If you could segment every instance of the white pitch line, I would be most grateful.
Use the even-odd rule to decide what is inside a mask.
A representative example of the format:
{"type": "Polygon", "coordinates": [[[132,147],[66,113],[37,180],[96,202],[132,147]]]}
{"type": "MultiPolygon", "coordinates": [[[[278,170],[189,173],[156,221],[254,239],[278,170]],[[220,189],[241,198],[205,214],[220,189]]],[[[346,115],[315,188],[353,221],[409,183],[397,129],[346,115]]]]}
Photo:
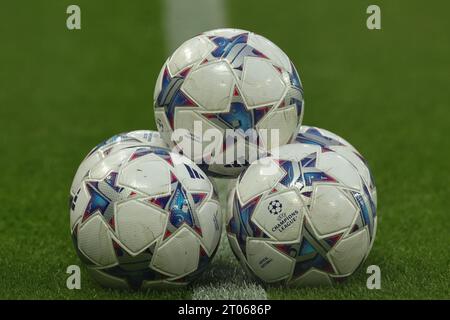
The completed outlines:
{"type": "MultiPolygon", "coordinates": [[[[253,299],[268,299],[265,290],[259,285],[249,280],[241,266],[234,256],[228,243],[227,237],[224,232],[221,240],[220,247],[208,271],[203,274],[193,289],[192,298],[199,300],[222,299],[246,300],[253,299]]],[[[163,0],[163,6],[167,54],[170,54],[185,41],[207,30],[227,27],[226,0],[163,0]]],[[[227,196],[229,191],[230,179],[215,179],[223,213],[225,215],[227,196]]]]}
{"type": "Polygon", "coordinates": [[[170,54],[185,41],[205,31],[213,29],[227,27],[226,24],[227,19],[226,12],[225,0],[163,0],[165,16],[164,23],[167,42],[166,47],[170,54]]]}

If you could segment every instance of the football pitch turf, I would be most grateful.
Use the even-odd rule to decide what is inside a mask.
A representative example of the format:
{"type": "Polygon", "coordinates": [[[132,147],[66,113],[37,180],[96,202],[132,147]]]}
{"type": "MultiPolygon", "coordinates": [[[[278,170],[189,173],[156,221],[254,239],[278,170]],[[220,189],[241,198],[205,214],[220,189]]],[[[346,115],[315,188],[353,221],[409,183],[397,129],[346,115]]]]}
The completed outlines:
{"type": "Polygon", "coordinates": [[[69,229],[68,192],[75,170],[88,151],[99,142],[117,133],[139,129],[155,129],[152,106],[154,82],[167,55],[164,25],[164,5],[162,1],[72,1],[42,0],[38,1],[3,1],[0,7],[0,169],[0,299],[181,299],[227,297],[237,298],[242,285],[257,298],[284,299],[405,299],[450,298],[450,200],[450,148],[447,135],[450,121],[449,19],[450,1],[375,1],[381,8],[382,30],[366,29],[366,9],[372,1],[361,0],[343,1],[246,1],[234,0],[226,2],[228,26],[250,30],[265,36],[279,45],[296,65],[304,84],[306,107],[303,123],[329,129],[350,141],[368,159],[378,190],[378,230],[373,248],[366,262],[347,282],[331,287],[298,289],[274,287],[262,288],[247,279],[231,254],[226,239],[222,239],[221,248],[209,271],[191,286],[179,290],[136,292],[103,289],[90,279],[82,267],[82,290],[67,290],[66,285],[66,267],[80,263],[72,245],[69,229]],[[82,30],[68,31],[65,25],[67,5],[78,3],[82,12],[82,30]],[[366,289],[366,267],[377,264],[381,270],[381,290],[366,289]]]}

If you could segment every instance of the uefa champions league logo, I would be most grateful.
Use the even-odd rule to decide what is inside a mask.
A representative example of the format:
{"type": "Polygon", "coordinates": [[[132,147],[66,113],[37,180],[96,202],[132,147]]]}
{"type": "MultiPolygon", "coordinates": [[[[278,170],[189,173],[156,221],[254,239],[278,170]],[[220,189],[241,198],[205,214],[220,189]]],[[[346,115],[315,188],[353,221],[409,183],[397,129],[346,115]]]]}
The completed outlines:
{"type": "Polygon", "coordinates": [[[272,214],[277,215],[281,213],[282,211],[282,206],[281,202],[277,200],[274,200],[270,202],[268,206],[268,211],[272,214]]]}

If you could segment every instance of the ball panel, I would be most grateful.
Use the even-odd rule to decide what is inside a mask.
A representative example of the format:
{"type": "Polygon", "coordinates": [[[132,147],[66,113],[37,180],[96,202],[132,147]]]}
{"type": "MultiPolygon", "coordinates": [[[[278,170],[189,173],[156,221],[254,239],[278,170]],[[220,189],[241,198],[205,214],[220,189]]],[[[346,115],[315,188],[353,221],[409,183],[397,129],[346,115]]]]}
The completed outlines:
{"type": "Polygon", "coordinates": [[[289,142],[290,138],[291,140],[292,133],[298,125],[296,105],[290,105],[281,109],[277,109],[274,111],[268,114],[268,116],[259,122],[257,126],[258,129],[264,129],[268,131],[267,136],[260,135],[264,145],[269,150],[274,147],[278,147],[278,145],[274,145],[270,136],[278,130],[279,145],[283,145],[289,142]],[[283,130],[276,129],[278,123],[283,123],[283,130]]]}
{"type": "Polygon", "coordinates": [[[249,34],[248,44],[261,52],[266,56],[273,62],[278,66],[284,69],[289,72],[292,72],[291,64],[289,59],[285,53],[276,45],[271,41],[264,37],[253,33],[249,34]]]}
{"type": "Polygon", "coordinates": [[[219,243],[221,235],[222,224],[222,220],[220,208],[219,203],[215,201],[208,201],[200,207],[197,214],[202,232],[202,242],[208,255],[212,254],[219,243]]]}
{"type": "Polygon", "coordinates": [[[289,257],[277,250],[270,244],[263,240],[252,239],[247,242],[247,259],[252,270],[256,275],[268,283],[281,281],[290,277],[293,271],[295,264],[295,260],[289,257]]]}
{"type": "Polygon", "coordinates": [[[203,137],[203,134],[207,131],[222,138],[223,134],[223,130],[210,121],[205,121],[205,117],[193,111],[180,109],[176,111],[175,120],[175,127],[184,129],[177,132],[180,136],[175,138],[179,141],[177,144],[183,152],[184,154],[197,163],[202,163],[213,150],[220,150],[222,146],[223,141],[214,137],[209,138],[208,136],[203,137]],[[197,122],[197,125],[201,124],[201,131],[195,128],[197,122]]]}
{"type": "Polygon", "coordinates": [[[352,164],[357,170],[363,181],[367,187],[374,202],[376,207],[377,200],[377,196],[376,187],[373,180],[370,170],[367,163],[360,154],[356,151],[352,151],[352,149],[347,147],[342,146],[338,146],[332,149],[340,154],[352,164]]]}
{"type": "Polygon", "coordinates": [[[355,271],[358,266],[362,263],[368,251],[369,245],[369,236],[367,228],[365,228],[353,234],[342,240],[328,252],[328,257],[333,263],[335,267],[341,275],[345,275],[350,274],[355,271]]]}
{"type": "Polygon", "coordinates": [[[176,75],[181,71],[193,64],[197,63],[204,59],[214,47],[214,44],[206,37],[201,35],[190,39],[183,43],[173,54],[169,59],[168,66],[169,70],[172,75],[176,75]]]}
{"type": "Polygon", "coordinates": [[[272,189],[284,175],[284,171],[273,160],[266,158],[267,161],[258,160],[245,171],[241,177],[240,181],[237,182],[236,188],[240,203],[244,204],[256,196],[272,189]]]}
{"type": "Polygon", "coordinates": [[[104,222],[100,215],[95,215],[79,227],[78,232],[78,247],[80,251],[96,264],[100,266],[111,266],[118,263],[113,247],[109,227],[104,222]]]}
{"type": "Polygon", "coordinates": [[[327,175],[331,176],[341,184],[350,188],[357,190],[361,189],[361,177],[349,161],[342,156],[336,153],[332,152],[327,152],[319,154],[316,167],[322,171],[327,173],[327,175]]]}
{"type": "Polygon", "coordinates": [[[137,254],[145,249],[162,235],[165,224],[167,219],[167,215],[149,205],[137,200],[132,200],[117,204],[115,216],[116,226],[116,230],[117,236],[122,245],[128,249],[130,253],[137,254]]]}
{"type": "Polygon", "coordinates": [[[240,247],[237,239],[235,235],[231,233],[227,233],[227,237],[229,241],[230,249],[231,247],[232,251],[240,263],[245,263],[246,259],[240,247]]]}
{"type": "Polygon", "coordinates": [[[210,112],[223,112],[228,110],[235,83],[234,76],[228,65],[225,61],[220,61],[215,63],[211,63],[196,69],[189,74],[182,85],[181,89],[195,101],[199,107],[210,112]]]}
{"type": "Polygon", "coordinates": [[[253,107],[265,105],[272,105],[281,100],[285,92],[285,85],[281,78],[279,73],[269,61],[259,58],[248,58],[244,60],[244,64],[241,87],[242,89],[242,93],[248,106],[253,107]]]}
{"type": "Polygon", "coordinates": [[[340,154],[350,162],[354,165],[360,174],[364,179],[366,182],[370,183],[370,174],[369,169],[362,159],[362,157],[357,151],[352,149],[352,148],[344,146],[336,146],[331,148],[340,154]]]}
{"type": "Polygon", "coordinates": [[[355,206],[339,187],[331,185],[316,185],[312,194],[313,196],[311,203],[311,207],[309,211],[309,217],[313,226],[321,236],[323,236],[338,232],[350,227],[355,218],[358,213],[358,210],[355,206]]]}
{"type": "Polygon", "coordinates": [[[127,163],[122,169],[119,174],[118,180],[120,185],[132,188],[144,193],[150,196],[154,196],[168,194],[170,191],[170,172],[166,163],[161,159],[151,155],[147,155],[127,163]],[[151,183],[147,182],[151,179],[151,183]]]}
{"type": "Polygon", "coordinates": [[[151,264],[150,263],[151,268],[169,276],[178,277],[182,277],[196,270],[198,266],[199,259],[200,241],[193,233],[190,229],[184,227],[165,241],[160,244],[156,249],[151,264]]]}
{"type": "Polygon", "coordinates": [[[132,155],[135,149],[131,148],[127,148],[125,149],[121,149],[120,152],[115,152],[96,164],[89,172],[89,178],[95,180],[99,180],[104,179],[111,170],[117,168],[132,155]]]}

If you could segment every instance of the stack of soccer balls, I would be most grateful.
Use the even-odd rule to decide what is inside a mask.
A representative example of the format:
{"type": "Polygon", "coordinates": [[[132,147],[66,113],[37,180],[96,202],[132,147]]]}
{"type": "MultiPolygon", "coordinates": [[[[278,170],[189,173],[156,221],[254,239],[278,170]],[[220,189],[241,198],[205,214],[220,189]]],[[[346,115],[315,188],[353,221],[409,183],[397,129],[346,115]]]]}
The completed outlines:
{"type": "Polygon", "coordinates": [[[154,98],[155,119],[159,131],[136,131],[117,135],[95,147],[82,162],[75,176],[70,192],[70,223],[72,236],[77,253],[93,277],[104,286],[118,288],[145,288],[159,286],[183,286],[197,278],[209,264],[219,246],[224,220],[230,247],[249,274],[266,283],[279,283],[291,285],[314,285],[331,283],[349,276],[363,263],[373,245],[376,229],[376,190],[367,164],[359,152],[345,140],[326,130],[301,125],[304,111],[303,88],[295,67],[283,51],[264,37],[247,31],[234,29],[220,29],[203,33],[182,44],[165,62],[156,83],[154,98]],[[237,178],[233,188],[220,191],[228,196],[228,208],[221,208],[210,176],[237,178]]]}

